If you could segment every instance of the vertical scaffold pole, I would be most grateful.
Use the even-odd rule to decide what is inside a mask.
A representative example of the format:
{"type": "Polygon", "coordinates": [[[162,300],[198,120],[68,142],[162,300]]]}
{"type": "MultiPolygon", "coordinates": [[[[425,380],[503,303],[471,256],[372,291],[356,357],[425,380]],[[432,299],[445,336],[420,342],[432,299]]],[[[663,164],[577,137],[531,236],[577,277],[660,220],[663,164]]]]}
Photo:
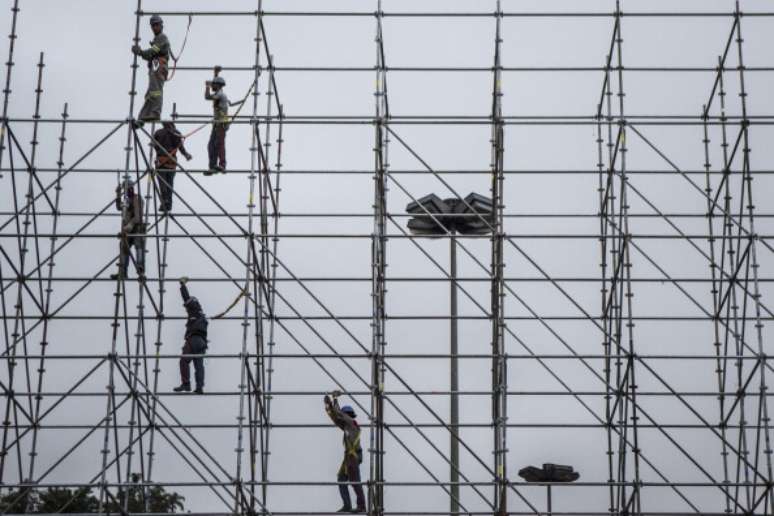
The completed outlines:
{"type": "MultiPolygon", "coordinates": [[[[5,137],[8,114],[8,109],[11,91],[11,85],[12,71],[14,63],[13,58],[17,36],[16,31],[18,14],[20,10],[18,6],[19,0],[15,0],[11,9],[12,13],[11,30],[9,36],[9,46],[8,57],[6,63],[6,79],[3,91],[3,99],[2,123],[0,126],[0,168],[2,168],[4,149],[5,151],[5,137]]],[[[2,173],[0,170],[0,178],[3,178],[2,173]]],[[[2,476],[2,472],[0,472],[0,479],[2,476]]]]}
{"type": "Polygon", "coordinates": [[[61,195],[61,177],[64,167],[64,151],[66,140],[66,126],[68,115],[68,104],[65,102],[62,114],[62,120],[59,141],[59,151],[57,165],[57,179],[55,189],[55,197],[52,226],[52,233],[50,240],[47,280],[46,281],[43,329],[40,345],[40,357],[38,367],[37,393],[33,421],[35,425],[33,429],[32,445],[30,453],[30,464],[28,478],[34,480],[34,471],[37,454],[37,444],[38,440],[40,411],[41,407],[43,382],[45,370],[45,356],[48,345],[49,325],[49,314],[53,286],[52,282],[55,263],[54,257],[56,245],[59,215],[59,207],[61,195]]]}
{"type": "Polygon", "coordinates": [[[502,115],[502,99],[501,34],[502,12],[500,0],[497,0],[495,22],[496,20],[491,125],[491,144],[492,148],[491,163],[491,190],[493,206],[493,230],[491,240],[491,272],[492,362],[492,419],[494,436],[494,504],[496,516],[503,516],[507,514],[507,419],[507,360],[505,344],[504,296],[505,298],[503,244],[505,230],[503,226],[504,202],[503,194],[504,172],[504,125],[502,115]]]}
{"type": "Polygon", "coordinates": [[[372,285],[372,324],[371,373],[371,425],[369,445],[370,459],[368,502],[370,516],[381,516],[384,511],[384,401],[383,395],[385,374],[384,355],[386,343],[386,263],[387,179],[386,175],[388,165],[387,148],[388,144],[386,127],[389,117],[389,110],[387,102],[386,65],[384,61],[384,54],[382,24],[382,1],[377,0],[376,27],[375,135],[374,150],[374,188],[371,279],[372,285]]]}
{"type": "MultiPolygon", "coordinates": [[[[759,390],[757,414],[756,452],[761,449],[761,438],[763,438],[763,455],[765,459],[768,486],[757,500],[750,511],[756,511],[761,502],[765,500],[765,506],[769,511],[774,505],[774,493],[771,488],[772,474],[772,456],[766,375],[766,354],[763,342],[763,328],[757,252],[757,243],[758,237],[755,231],[755,207],[753,199],[752,172],[750,161],[749,131],[750,121],[748,117],[747,94],[745,79],[745,71],[741,14],[739,0],[735,0],[736,36],[738,59],[739,94],[742,118],[743,152],[743,168],[742,187],[747,196],[747,202],[744,206],[749,226],[747,234],[749,250],[749,269],[752,273],[752,278],[754,313],[753,319],[757,344],[758,359],[761,363],[759,367],[759,390]]],[[[753,489],[754,496],[759,487],[753,489]]],[[[760,457],[755,456],[756,464],[760,457]]]]}
{"type": "MultiPolygon", "coordinates": [[[[256,447],[253,430],[260,422],[260,405],[256,405],[254,411],[252,403],[253,395],[258,399],[262,388],[261,377],[257,367],[252,374],[248,348],[248,338],[250,325],[251,285],[255,287],[252,293],[255,297],[255,323],[256,355],[263,354],[264,327],[264,297],[262,293],[265,279],[263,272],[263,252],[259,257],[255,251],[255,237],[256,179],[261,165],[258,114],[258,104],[260,68],[261,28],[261,0],[258,1],[256,13],[256,26],[253,74],[251,131],[249,184],[247,205],[248,213],[246,243],[246,268],[243,289],[244,297],[242,343],[240,359],[239,406],[237,421],[236,473],[235,477],[236,487],[234,513],[240,513],[240,504],[251,511],[255,511],[256,447]],[[245,408],[248,412],[248,425],[250,472],[250,500],[246,499],[242,468],[242,460],[244,449],[245,408]]],[[[264,220],[263,184],[258,181],[258,195],[260,204],[259,221],[261,234],[257,238],[263,238],[264,220]]],[[[263,506],[265,508],[265,486],[262,490],[263,506]]]]}

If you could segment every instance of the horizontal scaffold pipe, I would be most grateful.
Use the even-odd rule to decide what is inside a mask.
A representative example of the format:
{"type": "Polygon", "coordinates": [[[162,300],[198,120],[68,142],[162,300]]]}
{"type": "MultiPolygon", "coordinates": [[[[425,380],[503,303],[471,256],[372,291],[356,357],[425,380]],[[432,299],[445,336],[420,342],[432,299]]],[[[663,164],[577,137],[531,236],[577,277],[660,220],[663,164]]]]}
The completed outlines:
{"type": "MultiPolygon", "coordinates": [[[[460,11],[438,12],[426,11],[422,12],[398,11],[284,11],[262,10],[226,11],[216,10],[201,10],[199,11],[137,11],[137,15],[146,16],[157,15],[170,17],[175,16],[187,17],[210,16],[256,17],[260,15],[264,17],[319,17],[410,18],[538,18],[613,18],[617,17],[666,18],[721,18],[725,17],[732,18],[738,14],[733,11],[689,11],[685,12],[605,11],[580,12],[524,11],[497,12],[493,11],[460,11]]],[[[774,17],[774,12],[766,11],[740,11],[740,15],[746,17],[774,17]]]]}

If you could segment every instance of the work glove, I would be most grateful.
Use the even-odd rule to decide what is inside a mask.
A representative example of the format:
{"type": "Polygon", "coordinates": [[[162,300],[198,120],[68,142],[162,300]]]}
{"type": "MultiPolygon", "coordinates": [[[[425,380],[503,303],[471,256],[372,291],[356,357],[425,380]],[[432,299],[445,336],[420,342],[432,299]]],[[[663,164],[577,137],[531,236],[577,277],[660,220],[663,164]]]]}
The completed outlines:
{"type": "Polygon", "coordinates": [[[331,396],[335,399],[341,396],[342,394],[342,392],[338,390],[335,390],[331,392],[331,396]]]}
{"type": "Polygon", "coordinates": [[[187,153],[184,155],[187,161],[190,161],[192,159],[192,155],[189,153],[187,153]]]}
{"type": "Polygon", "coordinates": [[[139,45],[136,44],[131,47],[131,50],[134,55],[138,55],[141,53],[141,49],[139,45]]]}
{"type": "Polygon", "coordinates": [[[182,284],[186,284],[189,280],[190,279],[186,276],[182,276],[179,280],[180,283],[182,284]]]}
{"type": "Polygon", "coordinates": [[[213,69],[215,77],[216,76],[222,71],[222,66],[218,65],[215,65],[213,69]]]}

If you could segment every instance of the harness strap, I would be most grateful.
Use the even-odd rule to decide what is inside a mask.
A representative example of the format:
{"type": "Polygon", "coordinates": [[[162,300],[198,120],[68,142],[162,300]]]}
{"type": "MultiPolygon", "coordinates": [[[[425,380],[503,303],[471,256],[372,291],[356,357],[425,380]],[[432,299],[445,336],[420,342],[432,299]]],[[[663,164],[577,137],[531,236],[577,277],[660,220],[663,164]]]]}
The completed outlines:
{"type": "Polygon", "coordinates": [[[188,18],[188,22],[185,36],[181,48],[180,52],[176,57],[170,47],[170,55],[173,61],[173,67],[169,77],[165,80],[169,81],[174,77],[178,60],[181,58],[186,46],[193,18],[193,14],[189,14],[188,18]]]}
{"type": "Polygon", "coordinates": [[[351,443],[347,444],[345,438],[345,447],[347,456],[351,455],[354,457],[360,459],[357,452],[360,447],[360,439],[361,431],[358,425],[357,431],[354,438],[353,438],[351,443]]]}

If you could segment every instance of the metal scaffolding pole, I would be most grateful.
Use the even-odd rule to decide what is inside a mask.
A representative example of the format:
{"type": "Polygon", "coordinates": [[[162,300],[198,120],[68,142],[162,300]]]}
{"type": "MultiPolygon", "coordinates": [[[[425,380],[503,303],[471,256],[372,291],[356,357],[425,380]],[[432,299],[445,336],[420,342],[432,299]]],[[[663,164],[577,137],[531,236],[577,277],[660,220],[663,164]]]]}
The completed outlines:
{"type": "MultiPolygon", "coordinates": [[[[160,181],[154,170],[155,133],[132,127],[138,60],[133,58],[128,118],[83,118],[42,113],[43,57],[39,58],[33,116],[8,118],[19,0],[13,1],[0,140],[0,175],[7,183],[8,201],[0,213],[0,301],[5,349],[0,353],[3,429],[0,457],[0,512],[35,511],[35,496],[51,488],[70,488],[73,496],[58,509],[69,512],[80,488],[96,489],[100,512],[130,513],[130,492],[142,491],[146,513],[153,487],[208,492],[214,514],[329,514],[305,497],[305,488],[333,489],[337,482],[307,477],[304,464],[282,481],[268,466],[283,463],[282,447],[269,446],[273,429],[296,430],[314,439],[328,426],[313,417],[289,420],[270,409],[275,396],[296,403],[325,393],[325,385],[272,389],[275,363],[307,363],[351,397],[368,421],[368,513],[374,516],[421,514],[541,514],[531,500],[541,500],[548,487],[550,514],[771,514],[773,509],[768,377],[774,370],[763,333],[774,317],[764,297],[774,279],[767,271],[774,245],[769,226],[774,213],[755,206],[766,194],[753,180],[774,171],[755,168],[750,148],[774,123],[774,115],[752,112],[747,81],[774,72],[766,62],[747,66],[742,31],[774,22],[774,12],[734,10],[674,12],[626,11],[619,0],[612,11],[503,11],[499,0],[491,11],[385,12],[379,0],[374,10],[265,11],[262,0],[242,11],[160,11],[167,17],[254,17],[253,64],[227,63],[224,70],[253,78],[253,112],[235,116],[232,124],[250,130],[250,167],[228,171],[246,181],[247,206],[238,208],[198,180],[202,171],[180,168],[198,199],[176,190],[181,210],[172,217],[160,215],[157,204],[160,181]],[[191,275],[204,288],[239,293],[242,311],[218,319],[218,329],[241,327],[241,347],[207,355],[209,361],[239,373],[238,384],[204,392],[202,402],[235,403],[228,421],[190,418],[180,394],[160,391],[162,365],[173,365],[181,356],[163,348],[163,322],[180,326],[183,317],[166,313],[165,285],[185,274],[167,269],[167,255],[181,243],[189,244],[215,272],[191,275]],[[108,230],[126,212],[69,205],[62,189],[66,178],[108,179],[134,184],[146,204],[149,276],[138,282],[105,278],[117,255],[93,273],[71,271],[65,256],[77,246],[114,246],[117,236],[108,230]],[[495,21],[493,66],[387,63],[386,24],[495,21]],[[543,19],[614,24],[603,66],[506,62],[501,53],[510,22],[528,24],[543,19]],[[336,18],[375,24],[375,66],[337,61],[275,64],[266,33],[279,20],[323,24],[336,18]],[[666,21],[727,21],[731,30],[718,36],[721,53],[708,62],[624,65],[622,26],[666,21]],[[478,114],[391,112],[387,78],[421,80],[452,72],[480,78],[492,73],[491,112],[478,114]],[[607,472],[570,485],[509,481],[508,474],[540,432],[555,436],[588,432],[605,442],[586,455],[607,472]],[[311,131],[374,127],[374,167],[282,169],[283,127],[311,131]],[[589,129],[596,132],[597,169],[582,163],[567,168],[505,169],[507,126],[524,130],[589,129]],[[593,114],[504,113],[504,77],[529,78],[537,74],[564,80],[596,73],[603,81],[593,114]],[[445,233],[454,262],[448,270],[434,255],[427,239],[404,231],[405,214],[389,211],[403,197],[416,201],[413,181],[438,180],[469,214],[421,214],[440,226],[448,215],[486,226],[492,236],[445,233]],[[374,113],[285,114],[277,87],[311,77],[352,77],[374,72],[374,113]],[[373,209],[279,208],[281,174],[297,179],[373,180],[373,209]],[[631,112],[636,103],[625,102],[624,78],[706,76],[711,92],[699,92],[702,113],[631,112]],[[596,182],[599,209],[514,210],[505,200],[506,176],[521,182],[571,178],[596,182]],[[441,128],[489,129],[492,159],[487,170],[434,169],[423,156],[423,136],[441,128]],[[387,353],[387,330],[400,345],[404,325],[435,325],[468,331],[468,323],[491,331],[491,350],[387,353]],[[370,272],[296,271],[279,253],[280,238],[296,244],[370,246],[370,272]],[[452,314],[405,310],[397,293],[392,311],[387,311],[387,289],[419,289],[442,285],[451,286],[452,314]],[[593,240],[599,241],[600,274],[569,272],[546,262],[536,248],[543,243],[584,253],[593,240]],[[657,142],[664,127],[702,134],[704,166],[688,171],[657,142]],[[70,338],[61,328],[109,323],[111,339],[80,355],[49,344],[70,338]],[[673,178],[707,208],[663,209],[644,183],[673,178]],[[491,220],[473,210],[452,181],[480,178],[487,173],[494,207],[491,220]],[[435,367],[451,360],[453,377],[448,390],[412,384],[397,365],[435,367]],[[634,310],[634,288],[642,298],[658,287],[687,302],[691,310],[634,310]],[[431,272],[388,274],[388,242],[412,250],[431,272]],[[88,162],[126,124],[125,164],[119,170],[88,162]],[[709,274],[678,272],[648,245],[689,249],[685,256],[709,267],[709,274]],[[516,421],[507,414],[522,402],[557,401],[582,412],[553,413],[550,422],[521,410],[516,421]],[[368,289],[372,304],[334,311],[336,284],[368,289]],[[713,363],[712,384],[687,388],[661,367],[682,367],[705,371],[713,363]],[[459,388],[454,371],[491,363],[491,386],[459,388]],[[67,400],[105,404],[96,417],[57,418],[67,400]],[[204,437],[215,431],[235,437],[235,454],[225,461],[204,437]],[[518,377],[547,373],[547,385],[508,385],[508,362],[516,360],[518,377]],[[57,166],[43,166],[46,127],[60,134],[57,166]],[[654,352],[650,327],[673,333],[666,345],[692,344],[678,352],[654,352]],[[422,166],[390,168],[390,142],[394,141],[422,166]],[[64,166],[65,141],[93,137],[94,145],[64,166]],[[190,477],[167,482],[160,467],[169,456],[178,459],[190,477]],[[465,417],[467,407],[484,396],[491,400],[491,419],[465,417]],[[430,500],[423,510],[395,510],[435,489],[447,510],[430,500]],[[85,296],[113,287],[114,302],[83,309],[85,296]],[[601,335],[601,352],[589,353],[571,334],[582,335],[601,335]],[[91,456],[88,471],[62,474],[69,460],[91,456]],[[586,291],[601,288],[600,314],[587,306],[586,291]],[[457,275],[456,254],[474,264],[474,274],[457,275]],[[510,250],[527,269],[505,273],[510,250]],[[641,148],[661,158],[661,167],[638,160],[641,148]],[[539,297],[549,291],[565,302],[544,308],[539,297]],[[87,364],[64,383],[52,382],[58,373],[87,364]],[[684,460],[683,470],[664,462],[665,450],[684,460]],[[563,513],[565,498],[584,501],[583,508],[563,513]],[[329,329],[340,332],[355,351],[345,352],[329,329]],[[299,346],[297,352],[274,353],[277,343],[299,346]],[[281,489],[301,493],[288,502],[275,495],[281,489]],[[50,444],[70,432],[76,440],[52,448],[50,444]],[[505,221],[538,226],[509,232],[505,221]],[[482,259],[483,238],[489,238],[490,263],[482,259]],[[330,230],[338,220],[350,221],[352,229],[330,230]],[[421,477],[385,478],[404,469],[421,477]],[[631,135],[638,143],[636,159],[628,155],[631,135]],[[396,454],[387,464],[385,450],[394,441],[396,454]],[[574,223],[599,224],[599,230],[574,228],[574,223]],[[267,107],[259,105],[261,76],[267,107]],[[738,93],[738,114],[727,98],[738,93]],[[706,454],[692,447],[707,438],[706,454]],[[642,230],[650,221],[668,229],[642,230]],[[508,430],[519,448],[508,450],[508,430]],[[370,343],[360,336],[370,323],[370,343]],[[293,221],[278,232],[282,216],[293,221]],[[545,337],[520,329],[538,327],[545,337]],[[313,220],[322,226],[298,229],[313,220]],[[31,132],[30,147],[19,142],[31,132]],[[661,412],[669,403],[680,411],[661,412]],[[338,379],[342,370],[356,379],[338,379]],[[437,407],[452,406],[448,417],[437,407]]],[[[185,127],[210,123],[209,115],[174,110],[173,118],[185,127]]],[[[136,1],[134,41],[139,42],[141,20],[151,14],[136,1]]],[[[196,62],[177,67],[183,78],[211,68],[196,62]]]]}
{"type": "MultiPolygon", "coordinates": [[[[496,8],[491,121],[491,193],[493,212],[492,216],[493,228],[491,239],[491,299],[490,304],[492,341],[492,406],[494,477],[494,493],[493,502],[496,516],[505,516],[508,512],[507,485],[508,481],[507,470],[508,457],[507,438],[507,426],[508,386],[505,338],[504,301],[505,295],[504,271],[505,263],[503,249],[505,229],[503,225],[503,214],[506,206],[503,192],[504,176],[502,172],[504,165],[504,128],[502,122],[502,69],[501,60],[502,38],[501,22],[502,18],[501,1],[497,0],[496,8]]],[[[452,237],[451,241],[454,246],[456,241],[452,237]]]]}

